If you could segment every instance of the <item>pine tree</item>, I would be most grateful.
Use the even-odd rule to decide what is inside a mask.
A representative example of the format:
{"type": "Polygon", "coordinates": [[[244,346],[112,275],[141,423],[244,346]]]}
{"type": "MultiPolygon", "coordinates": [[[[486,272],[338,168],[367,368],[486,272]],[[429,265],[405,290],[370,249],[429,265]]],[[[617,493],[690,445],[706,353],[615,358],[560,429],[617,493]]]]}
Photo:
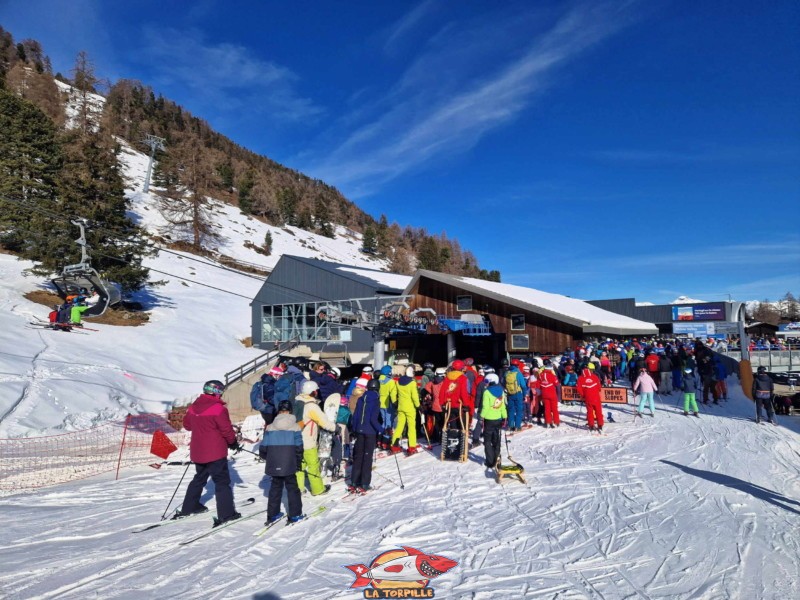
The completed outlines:
{"type": "Polygon", "coordinates": [[[440,271],[442,267],[442,254],[436,241],[433,237],[426,236],[420,244],[417,253],[417,265],[418,269],[436,271],[440,271]]]}
{"type": "Polygon", "coordinates": [[[367,253],[374,254],[377,250],[377,240],[376,236],[375,231],[372,225],[368,225],[365,230],[363,235],[362,242],[362,251],[367,253]]]}
{"type": "MultiPolygon", "coordinates": [[[[129,207],[116,155],[117,150],[113,138],[101,128],[92,125],[87,133],[77,129],[66,132],[62,137],[64,161],[59,177],[59,211],[70,219],[77,218],[88,219],[87,235],[93,267],[106,278],[119,284],[127,291],[140,289],[147,282],[148,270],[141,265],[142,257],[150,252],[145,248],[141,230],[126,216],[129,207]]],[[[74,244],[75,228],[65,224],[53,238],[51,253],[57,263],[73,263],[79,260],[79,248],[74,244]]],[[[43,261],[44,266],[50,267],[50,261],[43,261]]]]}
{"type": "Polygon", "coordinates": [[[265,235],[264,243],[262,247],[266,256],[270,256],[272,252],[273,242],[273,237],[270,231],[267,231],[265,235]]]}
{"type": "Polygon", "coordinates": [[[32,260],[41,260],[47,255],[39,245],[41,236],[53,227],[52,219],[27,208],[31,206],[53,211],[56,207],[58,173],[62,163],[62,153],[52,121],[37,107],[7,91],[0,89],[0,232],[0,243],[6,248],[32,260]]]}
{"type": "Polygon", "coordinates": [[[293,225],[297,225],[297,217],[298,197],[294,189],[286,187],[280,189],[277,196],[279,214],[283,224],[293,225]]]}

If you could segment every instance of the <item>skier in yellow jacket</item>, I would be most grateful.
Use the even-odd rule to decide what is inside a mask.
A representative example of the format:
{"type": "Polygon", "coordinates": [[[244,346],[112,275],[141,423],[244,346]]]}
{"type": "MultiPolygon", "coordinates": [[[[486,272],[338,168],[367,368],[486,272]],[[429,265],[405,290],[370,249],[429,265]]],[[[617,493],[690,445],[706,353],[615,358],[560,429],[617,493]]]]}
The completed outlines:
{"type": "Polygon", "coordinates": [[[313,381],[305,381],[302,385],[300,394],[296,396],[294,401],[304,403],[303,417],[301,425],[303,442],[303,459],[300,468],[296,473],[299,490],[305,490],[307,477],[311,494],[315,496],[327,493],[330,489],[330,485],[324,485],[322,479],[318,453],[318,440],[320,427],[332,433],[335,429],[335,425],[319,407],[317,397],[319,393],[319,388],[317,383],[313,381]]]}
{"type": "Polygon", "coordinates": [[[392,376],[392,369],[388,364],[381,368],[378,380],[380,384],[380,411],[384,432],[378,439],[378,447],[388,451],[396,409],[397,397],[398,392],[397,383],[392,376]]]}
{"type": "Polygon", "coordinates": [[[392,453],[403,451],[399,444],[404,428],[408,427],[408,455],[415,454],[418,450],[416,442],[416,426],[417,412],[420,405],[418,387],[414,375],[414,367],[407,367],[406,374],[397,381],[397,403],[398,407],[397,426],[394,432],[391,449],[392,453]]]}

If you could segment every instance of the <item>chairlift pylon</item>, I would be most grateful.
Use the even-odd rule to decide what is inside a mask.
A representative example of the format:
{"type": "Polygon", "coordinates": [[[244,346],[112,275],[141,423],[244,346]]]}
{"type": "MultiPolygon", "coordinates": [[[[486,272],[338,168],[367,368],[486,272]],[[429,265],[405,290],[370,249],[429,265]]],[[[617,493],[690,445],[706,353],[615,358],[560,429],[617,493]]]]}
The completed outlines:
{"type": "Polygon", "coordinates": [[[98,301],[82,313],[82,317],[96,317],[102,315],[108,307],[117,304],[121,301],[121,291],[116,284],[103,280],[92,266],[85,234],[85,228],[88,224],[85,219],[70,221],[80,229],[80,237],[75,241],[81,247],[81,258],[79,263],[65,266],[60,276],[51,280],[61,298],[65,300],[71,296],[84,295],[88,299],[93,290],[98,294],[98,301]]]}

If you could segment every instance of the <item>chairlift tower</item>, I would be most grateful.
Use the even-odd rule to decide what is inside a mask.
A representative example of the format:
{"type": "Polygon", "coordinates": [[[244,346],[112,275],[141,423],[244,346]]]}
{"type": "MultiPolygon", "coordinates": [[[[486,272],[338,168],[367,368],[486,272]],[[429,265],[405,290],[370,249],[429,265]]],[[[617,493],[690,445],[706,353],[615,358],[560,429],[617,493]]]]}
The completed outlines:
{"type": "Polygon", "coordinates": [[[143,143],[151,148],[148,166],[143,188],[143,192],[148,192],[150,183],[152,169],[156,150],[163,150],[165,147],[165,138],[161,138],[150,134],[147,134],[143,143]]]}

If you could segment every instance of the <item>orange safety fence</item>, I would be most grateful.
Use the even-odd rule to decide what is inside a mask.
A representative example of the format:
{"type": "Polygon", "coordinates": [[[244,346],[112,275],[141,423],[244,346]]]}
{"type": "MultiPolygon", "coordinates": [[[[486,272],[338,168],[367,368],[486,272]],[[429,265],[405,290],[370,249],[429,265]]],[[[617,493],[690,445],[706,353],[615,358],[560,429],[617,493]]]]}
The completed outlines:
{"type": "Polygon", "coordinates": [[[130,415],[124,420],[106,422],[90,429],[49,436],[0,439],[0,497],[26,490],[54,485],[109,472],[116,471],[118,477],[120,468],[161,461],[150,452],[155,448],[163,458],[164,448],[179,447],[188,441],[188,435],[173,428],[164,416],[155,414],[130,415]]]}

